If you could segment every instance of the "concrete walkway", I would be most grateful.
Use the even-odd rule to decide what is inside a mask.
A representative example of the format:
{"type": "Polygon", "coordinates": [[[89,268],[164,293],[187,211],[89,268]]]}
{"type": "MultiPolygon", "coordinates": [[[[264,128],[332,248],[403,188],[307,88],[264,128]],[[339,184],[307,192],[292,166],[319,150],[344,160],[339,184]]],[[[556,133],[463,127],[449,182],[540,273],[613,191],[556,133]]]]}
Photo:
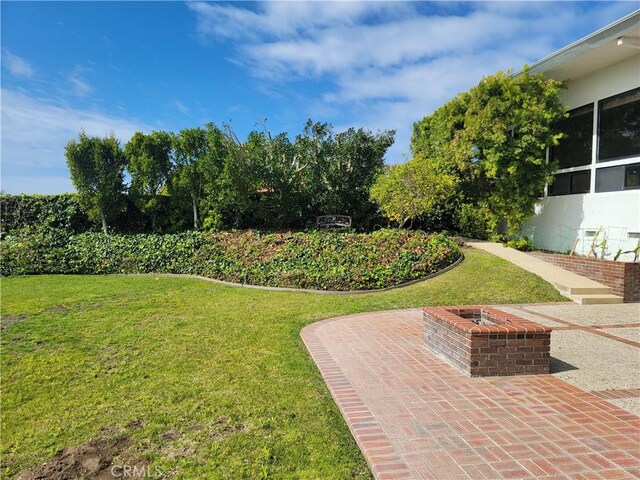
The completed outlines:
{"type": "Polygon", "coordinates": [[[623,302],[622,297],[611,294],[611,288],[566,270],[522,252],[498,243],[479,241],[469,241],[464,243],[470,247],[482,250],[506,260],[522,268],[539,276],[555,286],[561,294],[580,304],[614,304],[623,302]]]}
{"type": "MultiPolygon", "coordinates": [[[[614,404],[614,400],[640,395],[639,388],[608,389],[589,392],[553,375],[471,378],[427,349],[422,340],[422,311],[417,309],[362,314],[332,319],[310,325],[303,330],[302,337],[325,380],[353,435],[377,479],[443,479],[447,480],[514,479],[631,479],[640,477],[640,418],[614,404]]],[[[563,304],[567,311],[558,313],[549,305],[545,313],[535,312],[536,306],[524,305],[529,314],[567,328],[562,334],[580,333],[596,336],[598,312],[583,323],[577,310],[595,307],[563,304]]],[[[624,304],[615,315],[618,323],[607,322],[613,332],[623,320],[629,324],[638,320],[632,304],[624,304]]],[[[616,337],[631,349],[626,361],[636,368],[640,343],[624,337],[616,337]]]]}

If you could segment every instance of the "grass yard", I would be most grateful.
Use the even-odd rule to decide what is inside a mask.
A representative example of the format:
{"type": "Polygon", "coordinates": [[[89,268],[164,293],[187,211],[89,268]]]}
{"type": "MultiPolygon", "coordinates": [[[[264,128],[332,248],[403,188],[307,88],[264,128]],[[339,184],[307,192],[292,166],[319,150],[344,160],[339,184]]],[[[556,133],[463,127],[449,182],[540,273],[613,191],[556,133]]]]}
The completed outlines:
{"type": "Polygon", "coordinates": [[[464,249],[465,261],[448,273],[411,287],[382,293],[343,296],[263,291],[221,286],[203,281],[173,278],[81,276],[46,276],[14,277],[2,280],[2,391],[1,402],[2,438],[2,477],[9,478],[54,456],[58,450],[96,440],[121,438],[114,463],[136,462],[156,468],[165,475],[180,478],[289,478],[322,479],[371,478],[371,474],[298,335],[303,326],[325,318],[357,312],[443,304],[538,302],[563,300],[551,285],[531,274],[484,252],[464,249]]]}

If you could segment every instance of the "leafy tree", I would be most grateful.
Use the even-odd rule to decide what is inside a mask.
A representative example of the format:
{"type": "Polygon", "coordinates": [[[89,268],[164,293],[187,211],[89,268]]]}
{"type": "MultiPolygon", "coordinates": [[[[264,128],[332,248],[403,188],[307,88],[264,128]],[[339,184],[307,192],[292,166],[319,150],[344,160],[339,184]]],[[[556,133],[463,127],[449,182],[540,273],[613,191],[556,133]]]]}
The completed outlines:
{"type": "Polygon", "coordinates": [[[253,159],[252,168],[254,189],[253,196],[253,219],[257,224],[273,228],[287,228],[304,223],[308,208],[308,200],[306,196],[306,184],[303,177],[306,164],[300,164],[301,158],[297,151],[295,142],[291,142],[286,133],[281,133],[273,136],[266,128],[264,132],[254,132],[249,137],[253,159]]]}
{"type": "Polygon", "coordinates": [[[385,175],[381,175],[371,189],[371,197],[379,206],[384,215],[392,221],[396,222],[402,227],[411,221],[411,227],[416,219],[430,215],[436,207],[452,200],[457,194],[458,178],[451,174],[435,171],[428,162],[418,159],[413,159],[406,163],[392,167],[385,175]]]}
{"type": "Polygon", "coordinates": [[[558,166],[545,160],[545,147],[556,144],[561,136],[554,125],[566,114],[560,98],[561,82],[532,74],[525,68],[522,74],[515,77],[501,72],[485,78],[468,92],[460,95],[414,125],[412,148],[414,156],[424,159],[437,171],[453,174],[459,179],[461,192],[465,203],[489,208],[494,215],[505,222],[508,233],[513,234],[533,212],[538,196],[558,166]]]}
{"type": "Polygon", "coordinates": [[[172,145],[171,135],[166,132],[154,132],[147,134],[136,132],[125,147],[125,152],[128,162],[128,169],[131,175],[131,185],[130,190],[142,210],[150,214],[154,231],[157,227],[157,217],[159,204],[158,197],[169,179],[172,167],[171,159],[172,145]]]}
{"type": "Polygon", "coordinates": [[[111,217],[118,212],[122,205],[122,194],[124,190],[124,171],[126,164],[125,157],[118,140],[113,133],[103,137],[89,137],[81,130],[78,140],[71,139],[66,146],[65,153],[73,184],[78,192],[82,206],[91,218],[101,220],[103,232],[107,234],[108,230],[107,219],[111,217]]]}
{"type": "Polygon", "coordinates": [[[384,156],[389,147],[393,144],[395,131],[386,131],[376,134],[360,129],[351,129],[334,135],[332,125],[308,121],[303,134],[297,140],[301,160],[306,169],[305,177],[309,190],[309,197],[313,203],[313,209],[316,214],[345,214],[353,216],[358,223],[362,223],[374,210],[369,198],[369,192],[384,164],[384,156]]]}
{"type": "Polygon", "coordinates": [[[261,174],[258,168],[258,159],[262,150],[260,141],[256,140],[256,134],[251,133],[246,141],[241,141],[229,126],[225,126],[223,131],[212,125],[209,135],[210,142],[208,146],[211,150],[206,157],[207,162],[204,166],[203,185],[205,196],[203,202],[207,210],[204,225],[206,229],[218,229],[226,225],[240,228],[245,226],[247,213],[253,212],[256,189],[256,183],[261,174]]]}
{"type": "Polygon", "coordinates": [[[189,202],[192,211],[194,228],[218,229],[224,226],[240,228],[253,227],[282,228],[302,227],[314,220],[318,214],[341,213],[352,215],[359,226],[364,226],[366,221],[375,214],[375,205],[369,200],[369,191],[382,167],[384,154],[393,141],[394,132],[373,133],[362,130],[351,129],[341,133],[334,133],[331,125],[308,121],[303,132],[292,141],[286,133],[273,135],[267,130],[251,132],[245,139],[240,139],[228,125],[221,129],[212,123],[200,128],[185,129],[175,135],[157,131],[148,135],[136,133],[126,146],[131,182],[127,213],[121,219],[125,229],[134,224],[134,230],[145,229],[140,209],[151,215],[153,228],[157,229],[160,218],[174,230],[182,228],[183,211],[189,202]],[[171,196],[163,196],[166,186],[171,196]],[[140,208],[133,206],[134,199],[140,208]]]}
{"type": "Polygon", "coordinates": [[[176,167],[175,183],[187,191],[192,203],[193,219],[193,224],[194,228],[198,228],[198,207],[203,194],[205,178],[202,174],[202,164],[209,153],[209,144],[206,130],[200,127],[196,128],[185,129],[173,135],[172,140],[176,167]]]}

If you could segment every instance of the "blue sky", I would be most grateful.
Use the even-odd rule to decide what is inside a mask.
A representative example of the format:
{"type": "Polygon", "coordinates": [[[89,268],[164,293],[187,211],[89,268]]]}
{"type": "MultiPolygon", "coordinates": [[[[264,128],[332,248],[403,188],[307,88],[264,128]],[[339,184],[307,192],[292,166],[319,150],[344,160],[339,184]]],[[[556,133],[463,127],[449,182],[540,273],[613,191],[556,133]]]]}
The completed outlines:
{"type": "Polygon", "coordinates": [[[73,190],[64,159],[64,144],[81,129],[98,136],[113,130],[124,145],[134,131],[176,130],[209,122],[230,123],[242,136],[266,120],[270,131],[297,134],[307,118],[333,123],[338,130],[354,126],[374,130],[397,129],[396,143],[386,156],[389,163],[401,162],[407,157],[412,124],[458,93],[474,85],[485,75],[530,63],[637,9],[637,2],[273,2],[265,3],[243,2],[2,2],[1,152],[2,156],[2,189],[10,193],[54,193],[73,190]]]}

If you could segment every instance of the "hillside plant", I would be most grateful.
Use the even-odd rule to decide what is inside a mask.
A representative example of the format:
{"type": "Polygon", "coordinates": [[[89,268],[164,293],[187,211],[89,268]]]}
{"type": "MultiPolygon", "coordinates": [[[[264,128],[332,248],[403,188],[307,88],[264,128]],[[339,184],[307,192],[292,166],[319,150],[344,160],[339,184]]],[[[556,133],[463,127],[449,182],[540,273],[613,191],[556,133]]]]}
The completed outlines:
{"type": "Polygon", "coordinates": [[[369,234],[324,231],[267,233],[252,230],[214,233],[192,232],[178,234],[110,235],[89,232],[71,236],[60,230],[10,234],[0,244],[0,271],[1,275],[53,274],[177,273],[201,275],[216,279],[245,284],[327,290],[358,290],[383,288],[422,278],[454,263],[461,255],[458,245],[443,234],[429,235],[423,232],[392,229],[382,229],[369,234]]]}

